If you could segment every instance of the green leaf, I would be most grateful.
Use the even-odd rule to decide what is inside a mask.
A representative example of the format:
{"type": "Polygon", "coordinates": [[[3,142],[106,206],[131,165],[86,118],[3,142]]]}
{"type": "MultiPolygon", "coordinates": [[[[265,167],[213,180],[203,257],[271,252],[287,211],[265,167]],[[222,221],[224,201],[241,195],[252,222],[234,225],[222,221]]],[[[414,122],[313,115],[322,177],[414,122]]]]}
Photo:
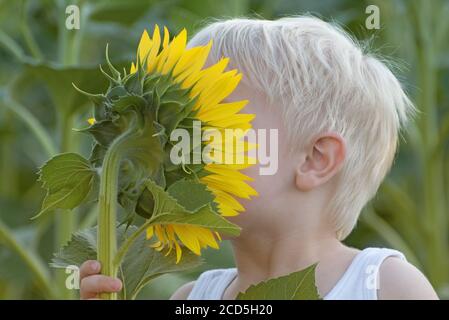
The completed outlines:
{"type": "Polygon", "coordinates": [[[316,263],[300,271],[294,272],[288,275],[265,281],[255,285],[250,286],[244,293],[239,293],[236,300],[316,300],[320,299],[315,283],[315,275],[316,263]]]}
{"type": "Polygon", "coordinates": [[[186,210],[173,197],[154,181],[149,178],[145,183],[145,189],[142,196],[139,200],[138,206],[141,210],[145,212],[145,215],[140,214],[146,218],[150,218],[153,214],[158,214],[162,212],[169,212],[174,211],[179,212],[183,212],[186,210]]]}
{"type": "Polygon", "coordinates": [[[210,203],[214,200],[214,195],[208,190],[206,185],[201,183],[190,180],[184,180],[184,179],[176,182],[171,185],[166,191],[173,197],[186,209],[191,212],[195,212],[202,207],[210,203]]]}
{"type": "MultiPolygon", "coordinates": [[[[124,299],[134,299],[142,288],[151,280],[161,275],[168,273],[183,271],[194,268],[200,265],[202,261],[199,257],[187,250],[183,253],[183,257],[180,262],[176,264],[176,254],[174,251],[168,255],[164,253],[156,251],[149,246],[149,242],[145,238],[145,234],[141,234],[133,243],[127,252],[123,260],[118,273],[124,284],[121,296],[124,299]]],[[[72,237],[71,241],[58,252],[54,257],[51,264],[53,267],[64,268],[70,265],[80,266],[86,260],[97,259],[96,245],[97,239],[97,228],[95,227],[75,233],[72,237]]],[[[133,233],[137,230],[137,226],[131,226],[127,228],[120,226],[117,230],[117,239],[118,247],[133,233]]]]}
{"type": "Polygon", "coordinates": [[[154,224],[184,224],[198,226],[202,227],[230,235],[237,236],[240,234],[240,228],[228,221],[211,208],[210,201],[205,201],[210,199],[208,194],[203,195],[199,194],[199,200],[186,200],[188,195],[181,193],[180,188],[185,187],[191,187],[200,192],[200,187],[196,186],[197,182],[177,182],[181,184],[172,189],[173,196],[170,192],[166,191],[151,180],[146,180],[146,189],[151,192],[154,201],[155,211],[151,219],[154,224]],[[180,203],[173,195],[174,195],[182,196],[180,200],[185,203],[191,208],[198,207],[198,211],[191,212],[180,203]]]}
{"type": "Polygon", "coordinates": [[[71,240],[56,253],[55,253],[53,258],[50,264],[50,266],[57,268],[65,268],[68,266],[75,265],[79,267],[84,262],[88,260],[97,260],[97,228],[93,227],[85,230],[78,231],[72,235],[71,240]]]}
{"type": "Polygon", "coordinates": [[[82,203],[91,190],[96,173],[90,165],[89,161],[77,154],[73,153],[64,153],[55,156],[45,163],[41,169],[39,180],[42,181],[43,187],[47,189],[47,193],[42,205],[42,210],[33,218],[36,218],[46,212],[57,208],[66,209],[73,209],[82,203]]]}

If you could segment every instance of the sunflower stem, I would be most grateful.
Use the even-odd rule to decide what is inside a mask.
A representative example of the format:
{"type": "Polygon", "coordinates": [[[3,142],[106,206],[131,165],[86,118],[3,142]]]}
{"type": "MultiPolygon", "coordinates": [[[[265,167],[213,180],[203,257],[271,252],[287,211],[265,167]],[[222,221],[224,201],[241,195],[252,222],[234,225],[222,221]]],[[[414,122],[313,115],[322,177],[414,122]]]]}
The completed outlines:
{"type": "MultiPolygon", "coordinates": [[[[98,231],[97,241],[98,253],[98,259],[102,266],[102,274],[108,276],[113,277],[117,277],[117,270],[114,265],[114,260],[117,249],[116,236],[117,197],[120,160],[120,138],[111,145],[106,154],[103,162],[103,166],[101,174],[99,200],[98,231]]],[[[117,299],[117,293],[104,293],[100,295],[102,299],[113,300],[117,299]]]]}

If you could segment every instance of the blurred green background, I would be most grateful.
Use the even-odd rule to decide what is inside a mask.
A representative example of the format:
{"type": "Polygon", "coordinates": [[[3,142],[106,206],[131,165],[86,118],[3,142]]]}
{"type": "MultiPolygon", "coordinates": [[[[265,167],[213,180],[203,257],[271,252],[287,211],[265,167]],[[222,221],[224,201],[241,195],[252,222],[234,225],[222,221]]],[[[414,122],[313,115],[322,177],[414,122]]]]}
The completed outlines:
{"type": "MultiPolygon", "coordinates": [[[[448,159],[449,121],[449,0],[320,0],[195,0],[139,1],[135,0],[83,1],[32,0],[28,1],[0,0],[0,299],[76,298],[78,294],[62,289],[65,273],[47,267],[53,252],[68,239],[70,231],[95,224],[95,207],[86,206],[69,213],[54,214],[33,222],[29,219],[39,211],[44,194],[37,179],[36,170],[52,155],[60,152],[75,151],[88,155],[90,143],[88,138],[71,130],[83,125],[89,113],[89,103],[73,89],[71,82],[94,93],[107,86],[97,66],[104,61],[105,46],[108,42],[110,55],[114,63],[126,65],[134,58],[138,41],[144,28],[152,29],[154,24],[165,25],[174,33],[186,26],[190,36],[212,17],[252,16],[273,19],[287,15],[311,13],[339,23],[358,38],[376,48],[376,52],[392,57],[401,67],[396,71],[420,111],[416,119],[405,133],[395,165],[375,199],[364,211],[355,232],[345,242],[360,248],[368,246],[386,246],[400,250],[427,275],[442,298],[449,298],[449,163],[448,159]],[[81,23],[79,31],[65,29],[66,7],[75,3],[80,9],[81,23]],[[381,30],[367,30],[365,9],[372,3],[380,8],[381,30]]],[[[205,252],[206,263],[201,270],[183,274],[167,275],[156,280],[139,294],[142,299],[167,298],[180,285],[196,277],[203,269],[233,266],[229,244],[225,242],[220,251],[205,252]]]]}

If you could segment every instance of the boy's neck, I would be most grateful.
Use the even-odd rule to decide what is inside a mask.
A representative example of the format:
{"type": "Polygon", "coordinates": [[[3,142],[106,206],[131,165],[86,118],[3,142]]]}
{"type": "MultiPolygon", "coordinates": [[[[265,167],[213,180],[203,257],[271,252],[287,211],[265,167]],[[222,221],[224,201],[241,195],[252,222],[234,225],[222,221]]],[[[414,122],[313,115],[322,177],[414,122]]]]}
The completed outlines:
{"type": "Polygon", "coordinates": [[[275,277],[299,270],[318,262],[326,255],[343,246],[336,237],[328,236],[305,237],[298,234],[289,234],[281,235],[277,238],[268,238],[262,233],[244,239],[232,240],[234,254],[237,267],[241,276],[248,274],[249,278],[257,276],[262,277],[256,281],[275,277]]]}
{"type": "Polygon", "coordinates": [[[303,230],[284,231],[284,233],[270,236],[263,232],[249,232],[231,241],[232,242],[238,275],[230,288],[231,296],[235,296],[238,292],[246,290],[250,285],[273,278],[288,274],[305,268],[315,263],[334,260],[346,247],[338,240],[334,234],[318,232],[314,230],[305,231],[303,230]]]}

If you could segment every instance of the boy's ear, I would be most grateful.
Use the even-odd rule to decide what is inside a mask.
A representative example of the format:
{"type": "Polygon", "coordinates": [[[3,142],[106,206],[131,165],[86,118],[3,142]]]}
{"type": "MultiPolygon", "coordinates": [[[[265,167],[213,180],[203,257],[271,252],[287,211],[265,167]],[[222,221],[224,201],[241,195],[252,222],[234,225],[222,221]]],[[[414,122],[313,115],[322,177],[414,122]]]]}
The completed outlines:
{"type": "Polygon", "coordinates": [[[301,159],[300,163],[297,164],[295,186],[301,191],[308,191],[329,181],[332,177],[336,175],[343,165],[346,154],[345,140],[338,134],[331,132],[321,134],[314,139],[307,149],[305,154],[301,159]]]}

